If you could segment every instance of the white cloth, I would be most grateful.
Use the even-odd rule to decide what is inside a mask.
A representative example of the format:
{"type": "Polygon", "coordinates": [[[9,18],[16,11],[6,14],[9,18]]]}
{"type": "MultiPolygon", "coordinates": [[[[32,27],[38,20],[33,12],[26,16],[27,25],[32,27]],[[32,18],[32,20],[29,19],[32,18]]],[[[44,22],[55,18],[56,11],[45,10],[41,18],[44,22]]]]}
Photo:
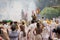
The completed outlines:
{"type": "Polygon", "coordinates": [[[56,38],[52,39],[55,40],[60,40],[60,39],[56,38]]]}
{"type": "Polygon", "coordinates": [[[47,26],[45,27],[44,28],[42,34],[42,36],[43,40],[48,40],[50,33],[50,28],[51,27],[47,26]]]}
{"type": "Polygon", "coordinates": [[[51,28],[52,31],[56,26],[56,23],[54,22],[52,22],[50,26],[51,28]]]}
{"type": "Polygon", "coordinates": [[[27,36],[23,37],[23,31],[20,31],[20,40],[27,40],[27,36]]]}
{"type": "Polygon", "coordinates": [[[42,36],[40,35],[36,35],[35,38],[35,40],[42,40],[42,36]]]}
{"type": "Polygon", "coordinates": [[[6,24],[4,24],[4,26],[7,30],[9,26],[6,24]]]}
{"type": "Polygon", "coordinates": [[[45,27],[48,26],[47,22],[45,21],[43,21],[43,23],[45,27]]]}
{"type": "Polygon", "coordinates": [[[36,23],[32,23],[34,24],[30,24],[28,28],[29,29],[35,29],[36,27],[36,23]]]}
{"type": "Polygon", "coordinates": [[[29,31],[30,29],[29,36],[29,40],[34,40],[35,36],[34,36],[33,32],[36,27],[36,23],[32,23],[34,24],[30,24],[28,28],[29,31]]]}

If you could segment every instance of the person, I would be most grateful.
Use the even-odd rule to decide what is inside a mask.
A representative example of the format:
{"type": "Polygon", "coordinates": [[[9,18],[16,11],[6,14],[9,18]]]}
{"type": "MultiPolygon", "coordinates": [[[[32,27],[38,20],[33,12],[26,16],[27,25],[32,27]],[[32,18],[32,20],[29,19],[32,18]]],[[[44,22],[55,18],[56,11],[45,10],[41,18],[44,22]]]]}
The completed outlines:
{"type": "Polygon", "coordinates": [[[3,26],[4,25],[0,25],[0,39],[3,40],[10,40],[8,35],[7,32],[3,26]]]}
{"type": "Polygon", "coordinates": [[[28,33],[27,34],[29,35],[27,35],[29,39],[27,40],[34,40],[34,36],[33,31],[36,27],[36,22],[33,20],[32,20],[30,25],[28,27],[28,33]]]}
{"type": "Polygon", "coordinates": [[[20,40],[27,40],[26,34],[25,27],[24,25],[20,25],[20,40]]]}
{"type": "Polygon", "coordinates": [[[40,26],[40,23],[37,23],[36,26],[37,26],[33,32],[35,36],[35,40],[42,40],[42,35],[41,37],[42,29],[40,26]]]}
{"type": "Polygon", "coordinates": [[[58,19],[55,20],[57,26],[58,24],[59,26],[59,22],[58,19]]]}
{"type": "Polygon", "coordinates": [[[32,17],[32,22],[34,19],[35,23],[37,21],[37,17],[36,14],[33,14],[32,17]]]}
{"type": "Polygon", "coordinates": [[[26,33],[28,30],[26,30],[28,28],[26,23],[25,20],[22,20],[21,24],[22,24],[25,28],[26,33]]]}
{"type": "Polygon", "coordinates": [[[50,25],[45,26],[42,30],[42,34],[41,32],[43,40],[48,40],[50,33],[50,25]]]}
{"type": "Polygon", "coordinates": [[[52,40],[60,40],[60,25],[58,25],[57,28],[53,29],[52,33],[53,31],[52,35],[53,33],[52,37],[52,40]]]}
{"type": "Polygon", "coordinates": [[[7,30],[10,40],[21,40],[19,39],[20,35],[19,37],[20,32],[21,31],[17,30],[17,25],[13,24],[12,24],[10,29],[7,30]]]}

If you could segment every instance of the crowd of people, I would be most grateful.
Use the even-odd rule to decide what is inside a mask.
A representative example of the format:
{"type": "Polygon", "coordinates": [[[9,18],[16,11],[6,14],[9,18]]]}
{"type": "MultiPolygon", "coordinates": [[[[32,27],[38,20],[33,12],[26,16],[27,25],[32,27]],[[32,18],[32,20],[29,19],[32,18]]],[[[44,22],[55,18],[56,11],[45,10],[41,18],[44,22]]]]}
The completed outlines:
{"type": "Polygon", "coordinates": [[[23,20],[19,22],[15,21],[9,22],[2,22],[4,21],[0,22],[0,40],[60,40],[60,21],[59,23],[60,19],[59,21],[58,18],[48,19],[44,19],[44,17],[41,18],[43,19],[38,20],[37,21],[35,16],[33,16],[31,21],[28,23],[24,20],[23,20]],[[28,25],[27,26],[27,24],[28,24],[28,25]]]}

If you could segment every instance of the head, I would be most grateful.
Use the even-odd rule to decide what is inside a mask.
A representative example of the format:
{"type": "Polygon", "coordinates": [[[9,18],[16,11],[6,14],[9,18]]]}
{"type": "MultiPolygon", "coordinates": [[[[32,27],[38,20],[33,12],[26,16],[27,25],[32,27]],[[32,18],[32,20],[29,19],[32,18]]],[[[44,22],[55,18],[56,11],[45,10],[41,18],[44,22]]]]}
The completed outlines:
{"type": "Polygon", "coordinates": [[[34,19],[33,21],[32,19],[31,23],[35,23],[34,19]]]}
{"type": "Polygon", "coordinates": [[[14,24],[12,23],[14,22],[10,22],[10,25],[14,24]]]}
{"type": "Polygon", "coordinates": [[[60,22],[57,20],[54,21],[58,24],[60,22]]]}
{"type": "Polygon", "coordinates": [[[22,20],[22,25],[24,25],[25,24],[22,20]]]}
{"type": "Polygon", "coordinates": [[[14,31],[16,30],[16,26],[18,25],[12,24],[11,26],[11,30],[14,31]]]}
{"type": "Polygon", "coordinates": [[[58,26],[57,29],[57,33],[60,34],[60,26],[58,26]]]}
{"type": "Polygon", "coordinates": [[[1,20],[0,23],[1,24],[2,24],[1,20]]]}
{"type": "Polygon", "coordinates": [[[37,28],[40,28],[40,23],[37,22],[36,26],[37,24],[37,28]]]}
{"type": "Polygon", "coordinates": [[[22,25],[25,25],[26,23],[25,19],[24,21],[23,19],[21,22],[22,25]]]}
{"type": "Polygon", "coordinates": [[[33,16],[32,14],[32,19],[35,20],[37,19],[35,18],[37,18],[35,14],[33,16]]]}
{"type": "Polygon", "coordinates": [[[60,25],[58,25],[56,29],[53,30],[53,32],[57,33],[55,34],[60,34],[60,25]]]}
{"type": "Polygon", "coordinates": [[[44,17],[41,18],[44,19],[44,17]]]}
{"type": "Polygon", "coordinates": [[[12,22],[17,25],[17,22],[15,21],[16,22],[12,22]]]}
{"type": "Polygon", "coordinates": [[[3,25],[8,23],[7,22],[7,21],[4,20],[2,21],[3,25]]]}

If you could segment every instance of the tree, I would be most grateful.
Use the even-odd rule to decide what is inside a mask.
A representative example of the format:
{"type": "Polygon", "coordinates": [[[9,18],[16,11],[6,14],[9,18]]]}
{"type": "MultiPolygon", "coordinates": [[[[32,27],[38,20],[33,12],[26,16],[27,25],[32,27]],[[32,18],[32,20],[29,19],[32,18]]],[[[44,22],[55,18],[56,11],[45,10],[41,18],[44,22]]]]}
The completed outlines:
{"type": "Polygon", "coordinates": [[[50,19],[60,16],[60,12],[56,7],[56,9],[52,7],[47,7],[43,9],[40,13],[41,16],[46,18],[50,19]]]}

